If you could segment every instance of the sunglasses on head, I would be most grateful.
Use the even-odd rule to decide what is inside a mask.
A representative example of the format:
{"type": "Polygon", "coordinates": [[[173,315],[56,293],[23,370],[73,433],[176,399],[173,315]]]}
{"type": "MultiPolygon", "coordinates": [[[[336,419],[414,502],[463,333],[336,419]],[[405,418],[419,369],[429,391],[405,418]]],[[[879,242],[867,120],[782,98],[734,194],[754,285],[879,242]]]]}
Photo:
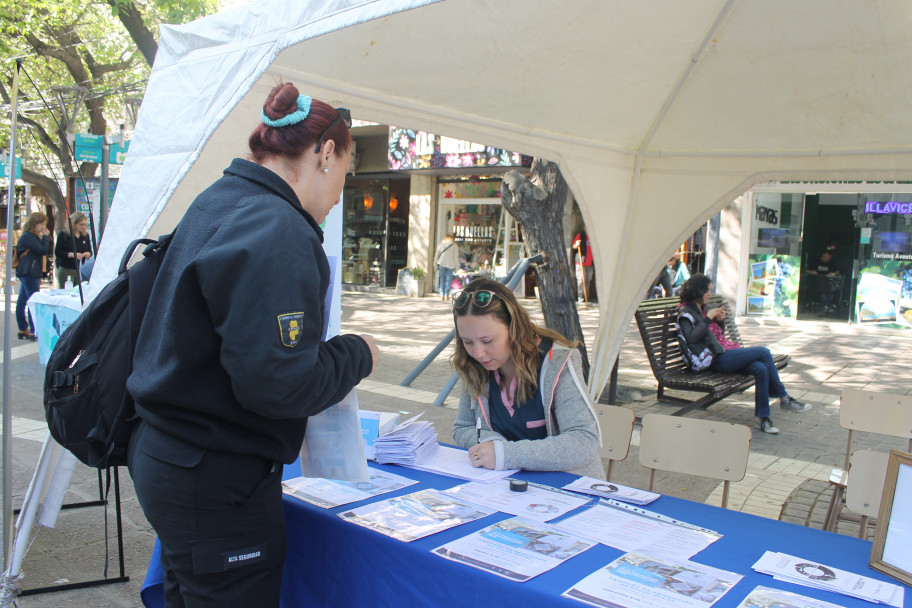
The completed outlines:
{"type": "Polygon", "coordinates": [[[485,308],[490,305],[496,295],[495,291],[485,290],[473,291],[475,292],[458,291],[453,296],[453,304],[455,309],[460,309],[464,307],[471,301],[476,306],[480,308],[485,308]]]}
{"type": "Polygon", "coordinates": [[[315,153],[319,153],[323,142],[328,132],[340,122],[343,122],[347,128],[351,129],[352,123],[351,114],[349,109],[342,107],[336,108],[338,116],[321,134],[315,147],[315,153]]]}

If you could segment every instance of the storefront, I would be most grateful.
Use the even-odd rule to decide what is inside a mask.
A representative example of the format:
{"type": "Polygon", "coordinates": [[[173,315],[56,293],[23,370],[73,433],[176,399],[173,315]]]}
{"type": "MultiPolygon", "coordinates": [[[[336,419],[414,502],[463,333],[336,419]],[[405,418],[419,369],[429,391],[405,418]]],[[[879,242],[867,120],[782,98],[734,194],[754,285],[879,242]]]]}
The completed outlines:
{"type": "MultiPolygon", "coordinates": [[[[500,200],[502,176],[511,169],[531,166],[531,157],[501,149],[429,133],[390,126],[389,149],[390,168],[394,171],[407,171],[413,175],[433,175],[436,182],[434,209],[436,220],[428,237],[433,250],[446,234],[453,233],[460,249],[461,263],[455,274],[456,288],[460,287],[476,276],[503,276],[510,265],[523,255],[521,237],[510,216],[504,217],[500,200]]],[[[429,272],[433,275],[434,270],[429,263],[429,272]]]]}
{"type": "Polygon", "coordinates": [[[839,321],[896,328],[912,328],[912,193],[895,193],[897,189],[912,189],[909,184],[863,184],[854,192],[847,192],[851,185],[827,184],[812,184],[818,191],[787,191],[796,188],[791,184],[772,184],[758,187],[748,193],[744,209],[742,238],[746,245],[746,293],[743,311],[749,315],[787,317],[803,320],[839,321]]]}
{"type": "Polygon", "coordinates": [[[409,197],[409,181],[405,175],[389,178],[363,178],[351,177],[347,179],[342,198],[343,216],[342,282],[353,285],[389,287],[395,285],[398,270],[406,266],[408,237],[409,197]]]}

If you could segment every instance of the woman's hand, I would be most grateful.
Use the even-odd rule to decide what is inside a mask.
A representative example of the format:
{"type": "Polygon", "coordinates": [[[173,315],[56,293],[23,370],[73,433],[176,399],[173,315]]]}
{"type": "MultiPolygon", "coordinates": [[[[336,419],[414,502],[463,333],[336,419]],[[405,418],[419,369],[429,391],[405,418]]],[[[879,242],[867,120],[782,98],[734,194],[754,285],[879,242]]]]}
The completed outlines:
{"type": "Polygon", "coordinates": [[[495,466],[495,453],[493,441],[487,441],[471,447],[468,451],[470,461],[473,467],[480,467],[493,470],[495,466]]]}
{"type": "Polygon", "coordinates": [[[718,307],[710,310],[706,313],[707,317],[712,320],[724,320],[726,315],[725,314],[725,309],[722,307],[718,307]]]}

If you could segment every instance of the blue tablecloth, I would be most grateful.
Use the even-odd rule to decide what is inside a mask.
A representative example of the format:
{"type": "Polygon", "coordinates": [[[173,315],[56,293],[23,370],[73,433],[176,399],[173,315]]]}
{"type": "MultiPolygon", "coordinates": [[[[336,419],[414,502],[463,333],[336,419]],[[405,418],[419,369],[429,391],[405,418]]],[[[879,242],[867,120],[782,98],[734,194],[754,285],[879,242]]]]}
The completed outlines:
{"type": "MultiPolygon", "coordinates": [[[[582,578],[620,556],[623,552],[599,544],[552,570],[521,584],[432,555],[429,550],[510,516],[500,513],[407,544],[342,520],[336,513],[381,499],[426,488],[444,489],[459,484],[459,480],[403,468],[372,465],[420,481],[417,485],[362,502],[325,510],[288,496],[284,497],[288,545],[282,592],[282,607],[392,607],[463,606],[580,606],[584,605],[559,595],[582,578]]],[[[868,568],[871,542],[665,496],[646,508],[692,523],[719,531],[724,537],[692,558],[698,562],[742,574],[745,578],[714,605],[721,608],[737,606],[757,584],[822,599],[849,608],[873,605],[847,596],[774,581],[772,577],[754,572],[750,566],[767,550],[784,552],[878,579],[897,582],[868,568]]],[[[157,544],[142,591],[143,605],[150,607],[164,606],[157,544]]],[[[567,473],[521,473],[517,477],[559,487],[575,478],[567,473]]],[[[300,475],[298,464],[285,467],[285,479],[300,475]]]]}

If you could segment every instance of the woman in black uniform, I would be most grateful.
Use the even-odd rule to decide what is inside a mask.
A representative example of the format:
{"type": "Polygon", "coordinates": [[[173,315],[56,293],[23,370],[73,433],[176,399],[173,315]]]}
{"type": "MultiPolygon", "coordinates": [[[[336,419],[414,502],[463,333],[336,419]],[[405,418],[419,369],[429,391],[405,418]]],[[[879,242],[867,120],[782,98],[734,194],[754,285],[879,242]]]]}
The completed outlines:
{"type": "Polygon", "coordinates": [[[142,421],[132,439],[128,459],[139,502],[161,541],[165,594],[169,606],[277,606],[286,550],[281,488],[281,464],[294,462],[302,442],[308,417],[340,401],[376,365],[377,349],[372,336],[343,335],[322,341],[324,303],[330,276],[320,225],[341,196],[350,156],[350,112],[300,94],[290,82],[275,86],[262,109],[262,122],[249,137],[250,157],[233,161],[220,179],[195,199],[180,222],[155,284],[141,333],[128,386],[142,421]]]}

